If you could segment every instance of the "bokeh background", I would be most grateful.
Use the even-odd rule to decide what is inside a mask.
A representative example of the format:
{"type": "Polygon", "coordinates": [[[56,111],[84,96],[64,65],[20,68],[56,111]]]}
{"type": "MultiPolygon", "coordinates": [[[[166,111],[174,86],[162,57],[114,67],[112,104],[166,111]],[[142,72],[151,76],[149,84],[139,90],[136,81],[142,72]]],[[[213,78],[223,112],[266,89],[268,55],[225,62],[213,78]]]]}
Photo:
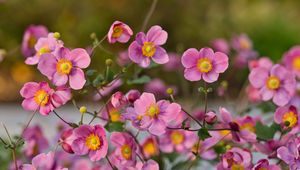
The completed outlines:
{"type": "MultiPolygon", "coordinates": [[[[299,20],[300,16],[300,1],[296,0],[263,0],[160,0],[149,22],[147,29],[152,25],[159,24],[169,33],[169,37],[168,41],[164,47],[169,51],[173,51],[181,54],[186,49],[192,47],[198,48],[210,45],[211,40],[221,37],[229,40],[234,34],[246,33],[253,41],[254,47],[261,56],[268,56],[274,61],[280,60],[282,54],[292,46],[300,43],[300,24],[299,20]]],[[[95,33],[99,39],[106,34],[112,22],[116,20],[120,20],[131,26],[135,33],[140,30],[145,16],[153,0],[31,0],[0,0],[0,55],[6,53],[3,60],[0,64],[0,102],[14,102],[20,100],[19,90],[24,83],[28,81],[46,80],[38,72],[35,67],[24,65],[24,58],[20,52],[20,46],[24,30],[31,24],[41,24],[47,26],[50,31],[56,31],[61,33],[61,39],[65,42],[66,46],[73,47],[87,47],[92,45],[91,33],[95,33]]],[[[103,51],[98,51],[94,58],[92,67],[96,68],[100,70],[104,68],[104,60],[115,56],[111,54],[103,51]]],[[[247,73],[235,75],[233,87],[240,88],[247,76],[247,73]]],[[[107,42],[102,45],[110,51],[116,52],[127,49],[127,45],[109,45],[107,42]]],[[[164,79],[172,84],[177,84],[176,74],[169,75],[166,73],[160,74],[160,78],[164,79]]],[[[158,72],[149,72],[153,77],[158,76],[158,72]]]]}

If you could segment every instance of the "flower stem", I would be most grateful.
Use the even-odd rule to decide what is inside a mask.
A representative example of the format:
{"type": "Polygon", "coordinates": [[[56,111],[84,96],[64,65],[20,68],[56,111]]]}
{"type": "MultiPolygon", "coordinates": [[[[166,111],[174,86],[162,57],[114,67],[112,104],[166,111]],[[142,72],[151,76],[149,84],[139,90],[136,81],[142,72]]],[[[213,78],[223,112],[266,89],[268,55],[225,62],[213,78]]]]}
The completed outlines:
{"type": "Polygon", "coordinates": [[[58,118],[71,127],[73,127],[73,125],[65,120],[54,110],[53,111],[53,112],[58,118]]]}
{"type": "Polygon", "coordinates": [[[182,107],[182,111],[183,111],[191,118],[201,127],[202,127],[202,124],[194,117],[184,109],[182,107]]]}
{"type": "Polygon", "coordinates": [[[115,169],[107,156],[105,157],[107,161],[113,170],[115,169]]]}
{"type": "Polygon", "coordinates": [[[153,0],[150,8],[144,20],[141,30],[143,32],[145,30],[148,23],[156,7],[158,0],[153,0]]]}
{"type": "MultiPolygon", "coordinates": [[[[204,96],[205,94],[204,103],[205,101],[204,113],[206,116],[207,111],[208,97],[207,98],[208,94],[207,88],[207,84],[205,81],[204,86],[204,96]]],[[[206,124],[205,120],[205,116],[204,115],[203,123],[203,127],[207,126],[206,125],[205,122],[206,124]]]]}
{"type": "Polygon", "coordinates": [[[15,167],[16,170],[19,170],[16,157],[16,152],[15,148],[13,149],[12,150],[12,155],[15,167]]]}

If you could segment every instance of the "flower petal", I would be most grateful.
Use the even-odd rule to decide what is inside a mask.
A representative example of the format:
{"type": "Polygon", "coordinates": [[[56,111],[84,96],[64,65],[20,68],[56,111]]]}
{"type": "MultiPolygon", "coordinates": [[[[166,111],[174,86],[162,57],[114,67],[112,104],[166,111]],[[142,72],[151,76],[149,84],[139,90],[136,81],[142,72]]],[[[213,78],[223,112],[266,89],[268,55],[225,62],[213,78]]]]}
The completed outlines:
{"type": "Polygon", "coordinates": [[[81,138],[77,139],[75,139],[72,144],[72,148],[75,154],[78,155],[84,155],[88,153],[89,151],[85,144],[85,141],[81,138]]]}
{"type": "Polygon", "coordinates": [[[90,65],[91,59],[89,55],[85,49],[79,48],[75,48],[77,49],[72,50],[69,54],[71,58],[74,65],[75,66],[79,67],[80,68],[86,68],[90,65]]]}
{"type": "Polygon", "coordinates": [[[181,60],[182,63],[185,68],[190,68],[196,66],[197,62],[197,61],[199,58],[199,54],[198,50],[194,48],[191,48],[187,50],[183,53],[181,60]]]}
{"type": "Polygon", "coordinates": [[[156,51],[153,57],[152,56],[153,61],[159,64],[164,64],[168,62],[169,62],[169,57],[167,53],[164,48],[157,46],[156,49],[156,51]]]}
{"type": "Polygon", "coordinates": [[[213,68],[216,73],[222,73],[227,69],[229,64],[228,63],[228,56],[226,54],[219,52],[217,52],[214,54],[213,65],[214,63],[213,68]]]}
{"type": "Polygon", "coordinates": [[[69,82],[71,88],[75,90],[77,90],[82,89],[86,81],[84,73],[81,69],[77,68],[75,68],[75,70],[74,68],[69,76],[70,81],[69,82]]]}
{"type": "Polygon", "coordinates": [[[151,42],[152,42],[157,45],[162,45],[166,43],[168,37],[168,33],[161,28],[162,27],[155,25],[157,26],[152,26],[147,33],[147,39],[151,42]]]}
{"type": "Polygon", "coordinates": [[[186,68],[184,71],[184,75],[185,79],[189,80],[190,81],[197,81],[201,80],[202,73],[201,75],[200,71],[196,68],[198,67],[194,67],[190,68],[186,68]]]}
{"type": "Polygon", "coordinates": [[[213,71],[207,72],[209,73],[204,73],[202,74],[203,76],[204,81],[208,82],[206,83],[211,83],[216,81],[218,79],[219,75],[219,73],[217,73],[212,70],[213,71]]]}
{"type": "Polygon", "coordinates": [[[166,125],[164,121],[157,119],[158,120],[154,120],[149,128],[149,131],[151,134],[159,136],[165,133],[166,125]]]}
{"type": "Polygon", "coordinates": [[[68,80],[68,76],[65,74],[61,74],[57,72],[53,75],[52,83],[57,86],[61,86],[66,84],[68,80]]]}

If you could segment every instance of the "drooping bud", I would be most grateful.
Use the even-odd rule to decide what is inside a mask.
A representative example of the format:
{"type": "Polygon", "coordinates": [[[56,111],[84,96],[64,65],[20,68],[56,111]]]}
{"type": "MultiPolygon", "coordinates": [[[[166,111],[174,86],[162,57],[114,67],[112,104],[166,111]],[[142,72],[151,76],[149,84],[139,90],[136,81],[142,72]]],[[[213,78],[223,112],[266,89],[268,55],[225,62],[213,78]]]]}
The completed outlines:
{"type": "Polygon", "coordinates": [[[127,102],[134,103],[135,101],[136,100],[140,97],[140,92],[137,90],[133,90],[135,89],[128,91],[126,95],[125,95],[127,100],[129,101],[127,102]]]}
{"type": "Polygon", "coordinates": [[[211,111],[205,114],[205,119],[206,123],[210,124],[214,124],[216,122],[217,118],[216,114],[213,112],[211,111]]]}

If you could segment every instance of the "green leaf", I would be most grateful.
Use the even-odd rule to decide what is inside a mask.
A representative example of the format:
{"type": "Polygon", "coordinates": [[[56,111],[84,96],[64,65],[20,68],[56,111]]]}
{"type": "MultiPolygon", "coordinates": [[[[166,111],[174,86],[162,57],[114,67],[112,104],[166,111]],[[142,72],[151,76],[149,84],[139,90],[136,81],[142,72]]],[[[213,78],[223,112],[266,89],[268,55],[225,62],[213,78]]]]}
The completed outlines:
{"type": "Polygon", "coordinates": [[[188,164],[189,165],[187,161],[183,161],[179,162],[173,165],[172,168],[172,169],[176,170],[183,169],[187,169],[185,168],[188,164]]]}
{"type": "Polygon", "coordinates": [[[98,87],[104,79],[102,74],[99,74],[93,81],[93,85],[94,87],[98,87]]]}
{"type": "Polygon", "coordinates": [[[151,78],[148,76],[145,75],[143,76],[133,80],[127,80],[127,84],[129,85],[138,84],[143,84],[147,83],[151,81],[151,78]]]}
{"type": "Polygon", "coordinates": [[[210,137],[211,137],[211,136],[208,131],[208,129],[203,127],[203,129],[202,127],[199,131],[198,129],[198,135],[201,140],[204,140],[210,137]]]}
{"type": "Polygon", "coordinates": [[[96,72],[97,74],[97,70],[93,69],[88,69],[90,70],[87,70],[85,74],[88,76],[93,76],[96,72]]]}
{"type": "Polygon", "coordinates": [[[226,152],[226,147],[223,145],[215,145],[214,150],[217,154],[222,154],[226,152]]]}
{"type": "Polygon", "coordinates": [[[108,123],[105,127],[109,132],[119,131],[120,132],[124,130],[123,125],[123,123],[121,122],[112,122],[108,123]]]}
{"type": "Polygon", "coordinates": [[[257,122],[255,127],[256,131],[257,138],[259,139],[266,140],[271,139],[273,138],[275,133],[280,130],[280,126],[274,123],[270,126],[264,125],[260,122],[257,122]]]}

